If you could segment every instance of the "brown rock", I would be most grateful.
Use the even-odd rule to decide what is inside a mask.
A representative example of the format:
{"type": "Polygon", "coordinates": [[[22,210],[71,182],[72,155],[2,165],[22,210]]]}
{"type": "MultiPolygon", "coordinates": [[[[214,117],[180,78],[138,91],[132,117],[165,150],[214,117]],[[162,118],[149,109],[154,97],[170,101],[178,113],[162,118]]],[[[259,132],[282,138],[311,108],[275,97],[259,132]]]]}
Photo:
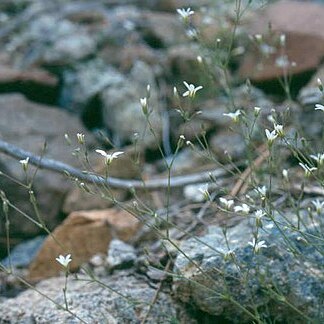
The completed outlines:
{"type": "MultiPolygon", "coordinates": [[[[113,206],[114,202],[110,198],[105,188],[101,187],[88,185],[91,193],[86,192],[80,188],[76,187],[69,191],[64,201],[63,210],[64,213],[68,214],[74,211],[82,210],[105,209],[113,206]]],[[[118,178],[131,179],[138,179],[141,177],[140,170],[134,161],[137,157],[138,152],[136,153],[133,146],[123,148],[124,155],[122,155],[109,166],[109,176],[118,178]]],[[[92,164],[93,171],[105,177],[106,166],[102,157],[98,154],[98,159],[92,164]]],[[[109,194],[119,201],[123,201],[127,195],[127,191],[118,189],[110,188],[109,194]]]]}
{"type": "Polygon", "coordinates": [[[50,87],[54,87],[59,83],[56,77],[50,73],[46,71],[38,69],[28,70],[25,71],[12,68],[5,66],[0,66],[0,84],[12,83],[17,82],[31,82],[42,85],[50,87]]]}
{"type": "Polygon", "coordinates": [[[244,78],[249,78],[253,81],[260,82],[275,79],[279,76],[283,75],[283,69],[278,66],[278,59],[286,54],[291,63],[295,62],[296,66],[289,68],[291,74],[298,74],[316,69],[324,55],[324,22],[322,18],[324,14],[324,5],[307,2],[287,1],[279,1],[258,13],[248,28],[249,33],[253,35],[262,33],[266,46],[251,46],[246,55],[240,68],[240,75],[244,78]],[[279,37],[282,33],[286,35],[286,44],[284,52],[280,47],[279,37]],[[270,53],[266,54],[259,49],[271,49],[270,53]],[[269,35],[269,24],[271,24],[272,31],[269,35]]]}
{"type": "MultiPolygon", "coordinates": [[[[63,207],[63,211],[65,214],[69,214],[75,211],[84,210],[103,209],[108,208],[113,206],[113,202],[111,200],[102,198],[101,194],[97,188],[93,186],[89,186],[90,190],[94,192],[94,194],[89,194],[91,193],[86,192],[78,187],[72,189],[67,195],[64,201],[63,207]]],[[[113,190],[112,188],[111,192],[115,198],[119,201],[124,200],[126,195],[126,190],[113,190]]]]}
{"type": "Polygon", "coordinates": [[[201,77],[204,73],[202,67],[198,62],[196,57],[200,54],[198,48],[186,45],[181,45],[170,47],[167,52],[167,59],[169,66],[169,68],[173,75],[177,76],[181,76],[181,80],[193,80],[193,82],[201,84],[201,77]]]}
{"type": "Polygon", "coordinates": [[[58,85],[58,81],[57,77],[50,73],[46,71],[41,69],[21,70],[14,68],[8,66],[0,65],[0,92],[20,92],[24,94],[29,98],[36,101],[47,103],[53,103],[57,100],[58,85]]]}
{"type": "Polygon", "coordinates": [[[144,22],[142,34],[144,38],[149,45],[154,48],[162,48],[183,43],[186,39],[185,29],[179,18],[177,14],[166,13],[162,12],[144,12],[142,18],[144,22]]]}
{"type": "Polygon", "coordinates": [[[101,57],[105,63],[114,65],[124,71],[130,70],[134,63],[134,62],[139,60],[144,62],[149,65],[153,65],[158,63],[158,58],[156,54],[153,49],[146,45],[142,44],[128,44],[124,46],[113,46],[111,43],[102,49],[99,54],[99,57],[101,57]]]}
{"type": "Polygon", "coordinates": [[[140,223],[135,217],[123,210],[110,209],[105,210],[81,211],[71,213],[65,221],[59,226],[54,231],[45,241],[37,256],[30,266],[29,271],[29,280],[38,280],[58,275],[62,268],[59,263],[54,259],[60,255],[71,254],[72,260],[70,267],[71,272],[77,270],[82,264],[90,259],[94,255],[98,253],[102,253],[106,254],[110,242],[115,236],[124,241],[129,241],[135,234],[140,227],[140,223]]]}

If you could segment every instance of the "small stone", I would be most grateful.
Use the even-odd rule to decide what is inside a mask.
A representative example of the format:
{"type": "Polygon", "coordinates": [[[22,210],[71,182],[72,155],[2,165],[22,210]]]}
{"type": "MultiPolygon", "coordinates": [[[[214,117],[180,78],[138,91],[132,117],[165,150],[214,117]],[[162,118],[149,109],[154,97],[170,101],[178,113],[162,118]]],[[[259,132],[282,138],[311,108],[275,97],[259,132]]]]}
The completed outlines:
{"type": "Polygon", "coordinates": [[[107,259],[108,265],[111,269],[123,269],[131,267],[134,263],[136,259],[136,253],[135,248],[131,245],[124,242],[118,239],[114,239],[110,242],[107,259]]]}

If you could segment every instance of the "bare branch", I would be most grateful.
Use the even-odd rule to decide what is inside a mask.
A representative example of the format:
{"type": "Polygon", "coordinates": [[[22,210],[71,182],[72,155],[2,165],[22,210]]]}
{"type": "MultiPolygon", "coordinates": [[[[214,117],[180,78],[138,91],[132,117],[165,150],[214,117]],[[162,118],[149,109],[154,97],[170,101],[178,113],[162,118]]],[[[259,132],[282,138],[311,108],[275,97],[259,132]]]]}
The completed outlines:
{"type": "MultiPolygon", "coordinates": [[[[57,173],[65,174],[67,173],[71,176],[88,183],[106,184],[112,187],[125,189],[134,188],[142,188],[151,189],[168,188],[168,178],[158,178],[146,180],[145,183],[140,180],[123,179],[111,177],[107,179],[99,175],[96,175],[84,172],[69,165],[59,161],[35,155],[16,146],[8,143],[0,139],[0,152],[17,159],[24,159],[29,158],[29,163],[34,165],[41,169],[45,169],[53,171],[57,173]]],[[[211,181],[211,177],[218,177],[226,175],[226,170],[222,169],[216,169],[214,170],[208,171],[186,175],[172,177],[170,183],[170,187],[180,187],[191,184],[211,181]]]]}

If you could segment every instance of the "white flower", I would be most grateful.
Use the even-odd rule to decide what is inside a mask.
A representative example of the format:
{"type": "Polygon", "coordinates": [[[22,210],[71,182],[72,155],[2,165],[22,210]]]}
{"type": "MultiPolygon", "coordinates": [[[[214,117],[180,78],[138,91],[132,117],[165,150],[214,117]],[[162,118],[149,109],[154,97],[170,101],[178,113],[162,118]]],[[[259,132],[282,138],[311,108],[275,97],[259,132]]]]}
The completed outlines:
{"type": "Polygon", "coordinates": [[[194,98],[195,96],[197,91],[201,90],[204,87],[200,86],[196,87],[192,84],[188,84],[188,83],[184,81],[183,84],[184,82],[184,84],[188,90],[184,93],[183,92],[183,97],[189,96],[190,98],[194,98]]]}
{"type": "Polygon", "coordinates": [[[313,200],[312,203],[315,207],[317,214],[320,214],[324,205],[324,201],[320,202],[317,198],[317,200],[313,200]]]}
{"type": "Polygon", "coordinates": [[[282,174],[285,180],[288,181],[289,180],[288,175],[288,170],[284,169],[282,170],[282,174]]]}
{"type": "Polygon", "coordinates": [[[257,210],[255,213],[256,218],[259,219],[260,219],[266,215],[264,211],[262,210],[257,210]]]}
{"type": "Polygon", "coordinates": [[[203,196],[205,200],[209,200],[210,198],[210,194],[208,190],[208,185],[205,185],[201,187],[198,190],[203,196]]]}
{"type": "Polygon", "coordinates": [[[286,35],[285,34],[281,34],[280,37],[280,44],[281,46],[285,46],[286,42],[286,35]]]}
{"type": "Polygon", "coordinates": [[[22,165],[23,170],[26,172],[28,168],[29,158],[28,156],[27,158],[19,161],[22,165]]]}
{"type": "Polygon", "coordinates": [[[148,112],[148,101],[146,97],[140,99],[140,103],[142,108],[143,113],[146,115],[148,112]]]}
{"type": "Polygon", "coordinates": [[[225,209],[230,210],[234,204],[234,200],[228,200],[225,198],[222,197],[219,199],[221,204],[223,205],[225,209]]]}
{"type": "Polygon", "coordinates": [[[261,197],[263,200],[266,196],[267,190],[266,186],[261,186],[263,187],[259,187],[255,189],[254,189],[256,193],[258,193],[261,197]]]}
{"type": "Polygon", "coordinates": [[[268,246],[266,245],[264,240],[263,240],[259,242],[258,243],[254,237],[252,240],[252,242],[248,242],[249,245],[252,246],[255,253],[258,253],[261,248],[267,248],[268,246]]]}
{"type": "Polygon", "coordinates": [[[278,136],[277,132],[275,131],[277,130],[273,130],[271,133],[268,129],[265,129],[266,136],[269,144],[270,146],[273,142],[278,136]]]}
{"type": "Polygon", "coordinates": [[[262,218],[266,215],[262,210],[258,210],[255,212],[256,222],[256,226],[258,227],[262,227],[263,223],[262,225],[262,218]]]}
{"type": "Polygon", "coordinates": [[[200,64],[204,63],[203,62],[203,60],[201,56],[199,56],[201,55],[197,56],[197,62],[200,64]]]}
{"type": "Polygon", "coordinates": [[[125,152],[115,152],[111,154],[109,154],[106,152],[102,150],[98,149],[97,148],[96,152],[101,155],[105,157],[105,161],[107,165],[111,163],[114,159],[119,158],[117,157],[125,152]]]}
{"type": "Polygon", "coordinates": [[[71,254],[69,254],[65,256],[62,255],[58,255],[60,256],[56,258],[56,261],[61,264],[64,268],[67,268],[69,264],[72,260],[71,258],[71,254]]]}
{"type": "Polygon", "coordinates": [[[310,176],[312,172],[317,170],[317,168],[315,167],[309,167],[309,166],[302,163],[299,163],[299,164],[303,169],[305,173],[306,178],[307,177],[310,176]]]}
{"type": "Polygon", "coordinates": [[[262,35],[260,34],[255,34],[254,37],[255,38],[257,42],[261,43],[263,39],[262,35]]]}
{"type": "Polygon", "coordinates": [[[235,206],[234,209],[235,212],[242,212],[244,214],[248,214],[250,211],[250,207],[246,204],[243,203],[241,206],[235,206]]]}
{"type": "Polygon", "coordinates": [[[223,115],[228,117],[232,119],[235,122],[237,122],[239,118],[240,114],[241,116],[241,111],[239,110],[237,110],[233,113],[223,113],[223,115]]]}
{"type": "Polygon", "coordinates": [[[316,104],[315,106],[315,110],[319,110],[324,111],[324,106],[320,104],[316,104]]]}
{"type": "Polygon", "coordinates": [[[257,117],[259,114],[261,110],[261,108],[259,107],[254,107],[254,115],[257,117]]]}
{"type": "Polygon", "coordinates": [[[186,32],[187,36],[191,39],[196,39],[198,37],[198,33],[196,29],[192,28],[188,29],[186,32]]]}
{"type": "Polygon", "coordinates": [[[228,261],[235,258],[235,254],[234,250],[228,250],[224,255],[225,262],[226,261],[228,261]]]}
{"type": "Polygon", "coordinates": [[[81,133],[77,133],[77,139],[80,144],[84,144],[85,142],[85,135],[81,133]]]}
{"type": "Polygon", "coordinates": [[[188,20],[190,16],[194,14],[194,11],[190,8],[184,9],[186,8],[180,8],[182,9],[177,9],[177,12],[184,21],[187,21],[188,20]]]}
{"type": "Polygon", "coordinates": [[[274,129],[279,137],[283,137],[284,136],[283,125],[278,124],[274,124],[274,129]]]}
{"type": "Polygon", "coordinates": [[[319,154],[315,155],[310,155],[310,157],[316,161],[320,166],[323,165],[324,161],[324,154],[317,153],[319,154]]]}
{"type": "Polygon", "coordinates": [[[279,67],[280,68],[287,68],[289,66],[289,62],[290,63],[287,55],[282,55],[278,57],[275,61],[275,65],[279,67]]]}

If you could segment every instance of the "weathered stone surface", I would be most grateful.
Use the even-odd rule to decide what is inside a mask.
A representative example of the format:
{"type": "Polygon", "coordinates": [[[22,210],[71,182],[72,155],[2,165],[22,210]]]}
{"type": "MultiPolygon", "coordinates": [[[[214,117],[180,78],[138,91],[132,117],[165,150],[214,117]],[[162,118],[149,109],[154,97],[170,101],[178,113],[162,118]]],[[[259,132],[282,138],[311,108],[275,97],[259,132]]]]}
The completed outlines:
{"type": "Polygon", "coordinates": [[[82,211],[71,213],[64,222],[54,230],[53,234],[47,238],[34,261],[30,266],[29,278],[33,280],[37,280],[57,275],[62,270],[61,267],[55,259],[58,255],[72,254],[71,270],[74,271],[82,264],[90,259],[94,255],[98,253],[106,253],[111,240],[116,236],[122,240],[127,241],[133,237],[139,228],[140,224],[137,219],[125,211],[114,209],[109,209],[98,211],[82,211]]]}
{"type": "Polygon", "coordinates": [[[150,8],[154,10],[169,11],[174,13],[178,8],[183,8],[190,7],[194,9],[198,9],[205,5],[206,5],[211,2],[208,0],[152,0],[139,0],[140,4],[146,7],[150,8]]]}
{"type": "Polygon", "coordinates": [[[322,64],[317,70],[317,71],[312,77],[308,83],[300,90],[298,97],[299,102],[304,106],[311,106],[311,108],[314,108],[315,104],[322,103],[323,96],[318,86],[318,81],[317,83],[318,78],[324,82],[324,67],[322,64]]]}
{"type": "MultiPolygon", "coordinates": [[[[145,280],[136,278],[128,273],[119,272],[107,278],[99,278],[106,288],[99,284],[95,283],[88,283],[86,280],[90,278],[82,275],[78,276],[80,280],[69,278],[67,286],[67,298],[70,311],[79,317],[86,323],[138,323],[143,320],[156,293],[156,289],[152,288],[145,280]],[[113,292],[117,290],[118,294],[113,292]]],[[[27,323],[31,322],[36,323],[81,323],[73,315],[61,309],[53,302],[43,296],[34,290],[30,289],[22,293],[16,298],[5,300],[1,303],[0,314],[0,323],[27,323]]],[[[170,296],[162,291],[160,291],[147,319],[151,323],[168,323],[176,318],[175,306],[170,296]]],[[[64,286],[65,277],[59,277],[46,280],[37,285],[36,289],[53,300],[64,308],[64,301],[62,289],[64,286]]]]}
{"type": "Polygon", "coordinates": [[[65,19],[61,19],[52,15],[42,15],[33,21],[29,27],[22,36],[22,42],[37,42],[42,49],[39,53],[38,62],[45,64],[66,65],[85,58],[96,51],[96,37],[90,35],[84,27],[79,25],[79,26],[65,19]]]}
{"type": "Polygon", "coordinates": [[[120,83],[123,79],[123,75],[113,68],[106,65],[101,59],[94,59],[82,64],[76,64],[76,65],[73,71],[66,71],[63,75],[65,87],[63,96],[64,104],[75,111],[80,111],[82,113],[86,106],[107,87],[115,83],[120,83]]]}
{"type": "MultiPolygon", "coordinates": [[[[78,119],[64,111],[50,107],[29,102],[20,95],[1,95],[0,100],[0,136],[4,140],[36,154],[43,154],[47,157],[56,159],[76,167],[81,167],[78,159],[72,156],[63,135],[67,133],[74,139],[77,133],[84,133],[87,139],[87,147],[93,150],[95,142],[94,138],[81,124],[78,119]],[[47,146],[45,152],[42,151],[46,140],[47,146]]],[[[43,170],[38,170],[32,188],[37,199],[39,211],[47,226],[51,229],[59,223],[58,214],[62,207],[64,196],[73,185],[66,177],[43,170]]],[[[34,209],[29,201],[28,190],[4,177],[0,177],[0,188],[5,191],[8,198],[14,205],[33,218],[37,220],[34,209]]],[[[25,217],[13,209],[10,209],[10,231],[13,238],[22,235],[26,237],[38,234],[41,230],[25,217]]],[[[20,162],[2,154],[0,160],[1,171],[22,182],[27,181],[20,162]]],[[[0,234],[4,235],[4,223],[0,222],[0,234]]],[[[35,168],[30,166],[29,171],[30,178],[35,168]]]]}
{"type": "Polygon", "coordinates": [[[244,138],[241,134],[234,133],[233,131],[224,130],[224,131],[219,132],[212,136],[210,140],[210,144],[211,150],[215,153],[217,157],[220,161],[227,162],[230,160],[237,160],[243,157],[246,152],[246,144],[244,138]]]}
{"type": "MultiPolygon", "coordinates": [[[[233,303],[231,299],[247,309],[254,305],[263,310],[263,315],[275,316],[280,321],[301,323],[306,319],[298,313],[294,311],[290,304],[312,320],[321,322],[324,318],[322,297],[324,291],[323,256],[317,248],[319,241],[316,234],[319,229],[311,228],[311,222],[308,217],[308,229],[303,229],[301,233],[291,231],[283,224],[288,224],[287,220],[276,216],[277,220],[285,231],[285,238],[272,222],[263,221],[264,229],[259,229],[259,242],[263,239],[268,247],[260,250],[258,254],[254,254],[252,248],[247,242],[252,241],[253,233],[252,227],[245,222],[227,230],[227,239],[225,240],[223,230],[218,227],[210,228],[210,233],[202,237],[189,239],[181,244],[180,251],[175,263],[175,268],[182,277],[175,280],[174,286],[177,297],[184,301],[195,305],[203,311],[213,315],[219,315],[236,323],[250,322],[251,318],[240,308],[233,303]],[[224,256],[230,249],[235,257],[235,263],[230,256],[227,260],[224,256]],[[289,245],[285,239],[289,239],[289,245]],[[293,249],[297,255],[290,250],[293,249]]],[[[294,218],[290,214],[287,219],[291,222],[294,218]]],[[[297,224],[297,216],[293,222],[297,224]]]]}
{"type": "Polygon", "coordinates": [[[110,243],[108,251],[107,263],[108,263],[109,268],[114,269],[128,268],[129,267],[133,265],[136,259],[136,253],[135,248],[131,245],[124,242],[118,239],[113,239],[110,243]]]}
{"type": "MultiPolygon", "coordinates": [[[[79,211],[99,209],[99,210],[108,208],[113,206],[114,203],[109,199],[102,198],[101,195],[100,189],[94,186],[88,185],[89,189],[94,193],[89,193],[78,187],[74,188],[68,192],[64,200],[63,211],[65,214],[69,214],[75,211],[79,211]]],[[[110,192],[118,201],[123,201],[128,193],[124,190],[119,190],[111,189],[110,192]]]]}
{"type": "Polygon", "coordinates": [[[45,236],[41,235],[34,238],[30,240],[25,241],[19,244],[13,248],[10,254],[10,258],[7,256],[5,259],[1,260],[1,264],[9,269],[11,265],[14,268],[25,268],[29,266],[33,259],[37,254],[39,250],[45,239],[45,236]]]}
{"type": "Polygon", "coordinates": [[[167,52],[167,60],[169,67],[171,73],[176,77],[180,76],[181,80],[195,80],[200,81],[203,71],[201,64],[198,63],[197,58],[199,54],[199,50],[197,47],[186,45],[178,45],[169,48],[167,52]]]}
{"type": "Polygon", "coordinates": [[[102,59],[106,64],[114,66],[121,70],[126,72],[130,70],[136,61],[142,61],[149,65],[155,65],[159,63],[161,55],[163,57],[161,52],[152,48],[146,44],[131,42],[133,43],[121,44],[113,44],[109,43],[104,46],[98,53],[98,57],[102,59]]]}
{"type": "Polygon", "coordinates": [[[146,22],[143,26],[142,34],[144,38],[149,45],[154,48],[164,48],[169,46],[176,45],[183,43],[186,39],[185,31],[183,26],[176,13],[156,12],[144,12],[142,16],[142,21],[146,22]]]}
{"type": "MultiPolygon", "coordinates": [[[[127,195],[127,191],[123,189],[110,188],[109,195],[107,195],[106,189],[100,186],[94,186],[87,184],[92,193],[87,192],[79,187],[74,188],[68,192],[65,198],[63,208],[64,213],[68,214],[74,211],[82,210],[105,209],[113,206],[114,202],[110,198],[114,197],[118,201],[123,201],[127,195]]],[[[137,157],[138,152],[134,152],[133,147],[124,147],[123,150],[124,154],[118,157],[118,160],[113,162],[109,167],[109,176],[124,179],[133,179],[140,178],[140,171],[134,161],[137,157]]],[[[93,171],[105,177],[106,169],[106,165],[102,156],[98,154],[98,159],[91,166],[93,171]]]]}
{"type": "Polygon", "coordinates": [[[324,35],[324,26],[322,18],[324,11],[323,5],[307,2],[283,0],[266,7],[262,12],[257,13],[248,30],[251,35],[260,34],[264,34],[264,44],[259,48],[264,49],[263,53],[252,46],[249,50],[240,69],[240,75],[244,78],[249,78],[255,81],[261,81],[272,80],[283,75],[283,68],[278,65],[278,59],[284,55],[287,55],[290,62],[295,62],[296,66],[288,68],[291,74],[298,74],[316,69],[324,55],[324,47],[323,43],[324,35]],[[279,40],[280,34],[286,34],[286,45],[284,50],[280,49],[279,40]],[[275,36],[267,37],[269,23],[271,23],[272,31],[275,36]],[[272,49],[272,53],[266,53],[265,49],[272,49]]]}
{"type": "Polygon", "coordinates": [[[161,130],[161,119],[159,113],[159,105],[157,88],[153,71],[148,65],[143,62],[138,61],[134,65],[127,79],[118,72],[115,72],[115,77],[106,88],[102,91],[101,96],[103,104],[103,120],[105,125],[113,132],[116,143],[123,143],[134,139],[134,133],[138,133],[140,142],[146,145],[150,145],[155,142],[155,137],[150,133],[146,119],[142,111],[139,99],[147,96],[146,89],[148,83],[151,87],[149,102],[149,109],[154,110],[150,115],[150,121],[157,137],[160,138],[161,130]]]}
{"type": "Polygon", "coordinates": [[[40,69],[33,69],[23,70],[19,69],[6,65],[0,65],[0,92],[18,92],[22,93],[32,100],[39,101],[37,102],[52,103],[52,104],[57,100],[58,90],[58,78],[54,75],[44,70],[40,69]]]}

